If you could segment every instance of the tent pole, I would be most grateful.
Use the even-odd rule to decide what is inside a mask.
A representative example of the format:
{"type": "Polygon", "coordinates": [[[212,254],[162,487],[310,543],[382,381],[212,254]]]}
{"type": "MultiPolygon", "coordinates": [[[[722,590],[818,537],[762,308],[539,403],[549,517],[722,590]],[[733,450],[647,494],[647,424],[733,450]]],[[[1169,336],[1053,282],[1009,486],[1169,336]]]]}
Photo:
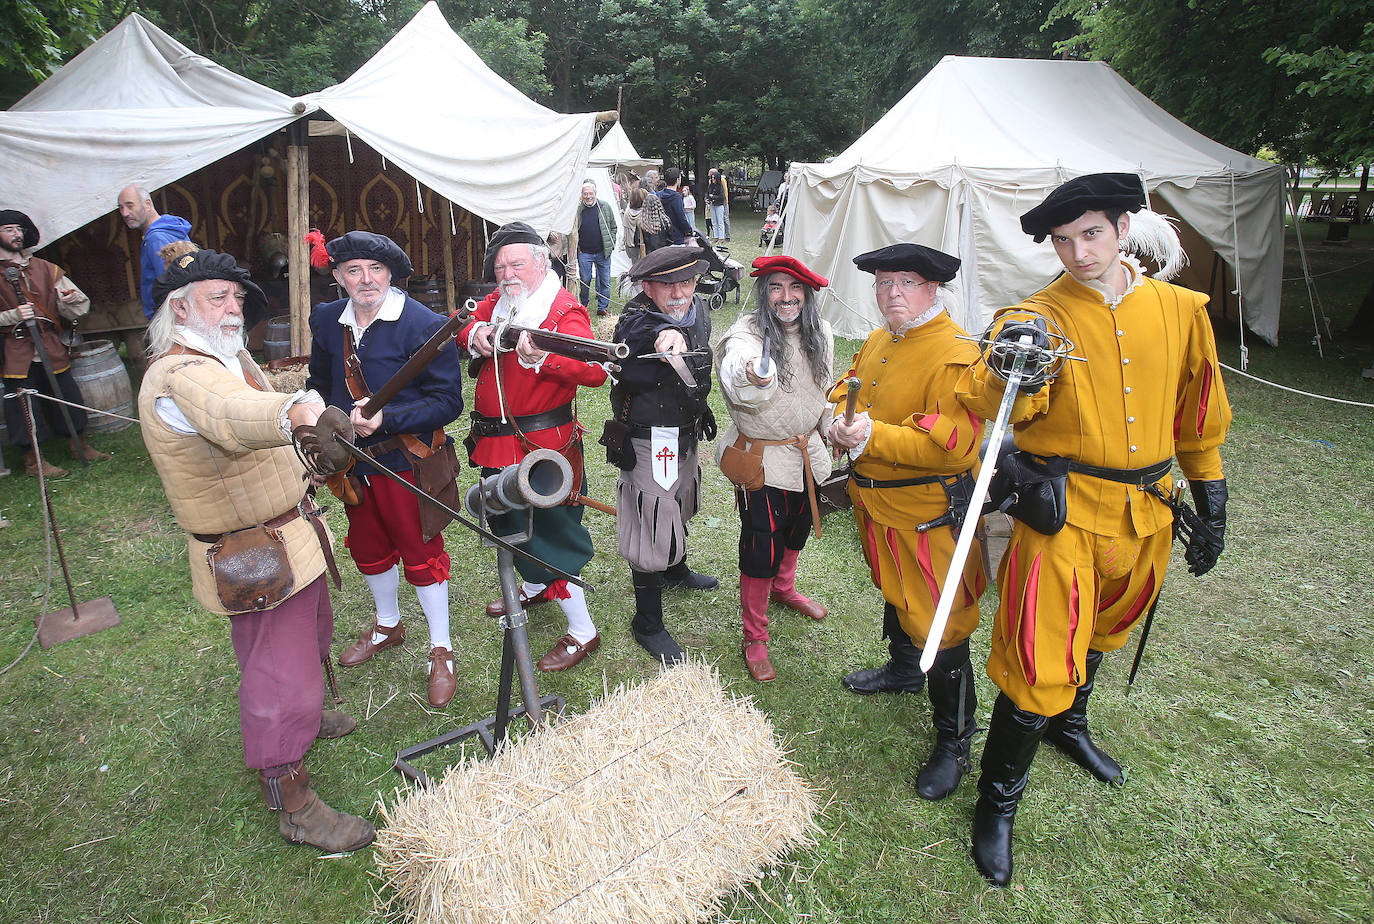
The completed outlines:
{"type": "Polygon", "coordinates": [[[291,355],[304,355],[309,352],[310,268],[305,238],[309,222],[309,193],[308,118],[302,117],[288,126],[287,167],[288,289],[291,323],[291,355]]]}
{"type": "Polygon", "coordinates": [[[443,220],[444,216],[439,216],[442,227],[443,258],[447,314],[452,315],[456,310],[453,247],[454,236],[453,229],[453,206],[449,201],[447,220],[443,220]]]}

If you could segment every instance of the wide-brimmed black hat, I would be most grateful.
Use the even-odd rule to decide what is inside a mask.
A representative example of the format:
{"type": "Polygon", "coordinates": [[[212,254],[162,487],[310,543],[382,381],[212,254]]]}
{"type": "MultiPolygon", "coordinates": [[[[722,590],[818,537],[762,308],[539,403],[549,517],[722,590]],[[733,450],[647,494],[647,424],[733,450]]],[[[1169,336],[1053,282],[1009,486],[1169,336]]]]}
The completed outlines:
{"type": "Polygon", "coordinates": [[[413,266],[404,251],[388,237],[371,232],[361,231],[350,231],[326,244],[326,251],[335,267],[352,260],[373,260],[381,263],[389,268],[393,281],[405,279],[413,273],[413,266]]]}
{"type": "Polygon", "coordinates": [[[36,246],[40,239],[40,234],[36,225],[25,213],[12,209],[2,209],[0,213],[0,226],[14,224],[22,227],[23,235],[21,249],[27,250],[36,246]]]}
{"type": "Polygon", "coordinates": [[[155,281],[152,290],[153,303],[160,307],[170,293],[193,282],[218,279],[236,282],[244,287],[246,295],[245,312],[252,312],[256,315],[266,310],[267,300],[263,292],[252,280],[248,270],[239,265],[233,256],[212,250],[203,249],[173,259],[155,281]]]}
{"type": "Polygon", "coordinates": [[[1086,212],[1115,210],[1135,212],[1142,208],[1146,200],[1141,178],[1135,174],[1123,173],[1099,173],[1085,175],[1072,179],[1053,190],[1046,199],[1021,217],[1022,230],[1033,237],[1036,243],[1042,242],[1054,228],[1073,222],[1086,212]]]}
{"type": "Polygon", "coordinates": [[[484,261],[484,280],[489,283],[496,281],[494,265],[499,250],[506,245],[522,243],[541,246],[545,246],[545,241],[532,226],[524,222],[516,221],[501,226],[488,239],[484,261]]]}
{"type": "Polygon", "coordinates": [[[871,273],[879,271],[915,272],[928,281],[944,283],[953,279],[962,263],[960,259],[935,249],[914,243],[897,243],[853,257],[853,262],[860,270],[871,273]]]}
{"type": "Polygon", "coordinates": [[[665,283],[679,282],[699,276],[707,270],[709,265],[700,246],[692,244],[665,246],[648,254],[636,262],[629,270],[630,279],[637,282],[649,280],[665,283]]]}

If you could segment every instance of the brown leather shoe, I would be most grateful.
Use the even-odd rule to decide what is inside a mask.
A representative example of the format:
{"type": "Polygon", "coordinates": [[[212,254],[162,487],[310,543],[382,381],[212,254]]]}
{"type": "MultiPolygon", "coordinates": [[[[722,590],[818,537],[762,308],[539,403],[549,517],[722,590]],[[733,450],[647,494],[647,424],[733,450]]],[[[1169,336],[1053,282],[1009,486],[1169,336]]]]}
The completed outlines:
{"type": "Polygon", "coordinates": [[[348,852],[367,846],[375,839],[376,831],[370,822],[363,818],[338,811],[329,806],[311,789],[309,771],[302,765],[295,772],[270,779],[259,774],[264,798],[270,808],[279,813],[279,833],[289,843],[310,845],[329,852],[348,852]]]}
{"type": "Polygon", "coordinates": [[[79,448],[76,439],[69,438],[69,445],[71,453],[75,459],[82,456],[84,451],[84,458],[88,461],[103,461],[111,459],[110,455],[99,451],[90,446],[91,445],[83,440],[79,448]]]}
{"type": "Polygon", "coordinates": [[[580,643],[570,634],[565,634],[555,644],[537,663],[538,668],[545,672],[554,672],[566,670],[578,664],[589,654],[597,650],[600,644],[599,633],[586,643],[580,643]]]}
{"type": "Polygon", "coordinates": [[[358,723],[356,719],[338,710],[327,709],[322,711],[319,731],[317,733],[317,739],[331,739],[343,737],[356,729],[358,723]]]}
{"type": "MultiPolygon", "coordinates": [[[[70,475],[68,471],[52,464],[45,457],[42,461],[42,474],[45,479],[52,479],[66,477],[70,475]]],[[[31,451],[25,454],[25,471],[27,475],[34,477],[39,476],[38,462],[31,451]]]]}
{"type": "Polygon", "coordinates": [[[400,623],[390,628],[378,626],[374,618],[374,624],[363,633],[358,640],[340,655],[338,662],[341,666],[354,666],[366,662],[376,653],[382,650],[400,645],[405,641],[404,623],[400,623]],[[381,642],[373,644],[371,640],[374,632],[384,636],[381,642]]]}
{"type": "Polygon", "coordinates": [[[795,611],[813,620],[819,621],[824,619],[828,613],[827,607],[794,591],[791,596],[785,596],[774,591],[770,593],[770,600],[795,611]]]}
{"type": "MultiPolygon", "coordinates": [[[[550,602],[552,598],[547,595],[548,588],[546,587],[533,596],[526,596],[523,586],[520,590],[520,600],[522,608],[527,610],[531,607],[550,602]]],[[[488,603],[485,610],[487,615],[494,618],[505,615],[505,605],[503,599],[498,599],[488,603]]]]}
{"type": "Polygon", "coordinates": [[[770,660],[766,642],[759,641],[746,641],[742,644],[742,652],[746,666],[750,674],[758,682],[768,682],[776,679],[776,671],[770,660]]]}
{"type": "Polygon", "coordinates": [[[433,647],[430,652],[429,661],[428,700],[431,705],[440,708],[447,706],[454,696],[456,689],[456,678],[453,670],[447,662],[454,657],[451,649],[440,647],[433,647]]]}

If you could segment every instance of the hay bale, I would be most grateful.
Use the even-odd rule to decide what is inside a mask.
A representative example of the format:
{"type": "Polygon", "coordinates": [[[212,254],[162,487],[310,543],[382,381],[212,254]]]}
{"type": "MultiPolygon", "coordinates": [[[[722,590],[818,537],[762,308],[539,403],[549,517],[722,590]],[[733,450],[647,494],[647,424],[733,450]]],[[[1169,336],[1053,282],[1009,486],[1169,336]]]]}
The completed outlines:
{"type": "Polygon", "coordinates": [[[304,390],[305,384],[309,371],[303,366],[294,366],[278,370],[264,370],[264,374],[274,390],[283,393],[291,393],[304,390]]]}
{"type": "Polygon", "coordinates": [[[766,716],[746,701],[726,694],[713,670],[700,662],[677,666],[640,685],[617,689],[585,714],[521,739],[489,761],[469,759],[451,769],[434,789],[401,792],[394,807],[383,806],[374,858],[393,895],[384,899],[390,907],[423,924],[529,924],[533,922],[620,924],[702,921],[719,912],[724,894],[755,881],[790,848],[811,842],[816,805],[813,793],[784,756],[766,716]]]}

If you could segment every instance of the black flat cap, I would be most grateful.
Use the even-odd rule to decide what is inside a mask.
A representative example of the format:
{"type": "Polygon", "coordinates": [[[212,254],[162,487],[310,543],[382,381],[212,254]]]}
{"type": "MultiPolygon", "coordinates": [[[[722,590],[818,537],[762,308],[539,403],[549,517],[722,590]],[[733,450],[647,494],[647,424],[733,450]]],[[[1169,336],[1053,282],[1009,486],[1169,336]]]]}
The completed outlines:
{"type": "Polygon", "coordinates": [[[1020,217],[1023,231],[1033,237],[1036,243],[1041,243],[1053,228],[1073,222],[1088,211],[1119,210],[1133,213],[1142,208],[1146,200],[1141,178],[1135,174],[1123,173],[1099,173],[1085,175],[1072,179],[1053,190],[1044,201],[1020,217]]]}
{"type": "Polygon", "coordinates": [[[962,263],[960,259],[935,249],[912,243],[897,243],[853,257],[853,263],[861,270],[872,274],[880,270],[915,272],[928,281],[944,283],[953,279],[962,263]]]}
{"type": "Polygon", "coordinates": [[[23,235],[21,249],[27,250],[36,246],[41,238],[39,232],[33,221],[23,212],[12,209],[2,209],[0,213],[0,226],[14,224],[22,227],[23,235]]]}
{"type": "Polygon", "coordinates": [[[522,243],[545,247],[545,241],[532,226],[524,222],[516,221],[500,226],[488,239],[484,260],[484,282],[496,282],[494,265],[499,250],[506,245],[522,243]]]}
{"type": "Polygon", "coordinates": [[[326,244],[326,250],[334,266],[353,260],[373,260],[381,263],[390,269],[393,281],[404,279],[413,273],[413,267],[409,259],[399,246],[386,236],[366,231],[350,231],[326,244]]]}
{"type": "Polygon", "coordinates": [[[710,267],[699,244],[684,244],[663,247],[648,254],[636,262],[629,270],[630,278],[634,281],[650,280],[665,283],[679,282],[699,276],[710,267]]]}
{"type": "Polygon", "coordinates": [[[202,249],[174,259],[155,280],[152,292],[153,303],[160,307],[170,293],[193,282],[220,279],[240,283],[244,287],[246,294],[245,310],[265,311],[267,303],[264,293],[252,280],[248,270],[238,265],[233,256],[212,250],[202,249]]]}

